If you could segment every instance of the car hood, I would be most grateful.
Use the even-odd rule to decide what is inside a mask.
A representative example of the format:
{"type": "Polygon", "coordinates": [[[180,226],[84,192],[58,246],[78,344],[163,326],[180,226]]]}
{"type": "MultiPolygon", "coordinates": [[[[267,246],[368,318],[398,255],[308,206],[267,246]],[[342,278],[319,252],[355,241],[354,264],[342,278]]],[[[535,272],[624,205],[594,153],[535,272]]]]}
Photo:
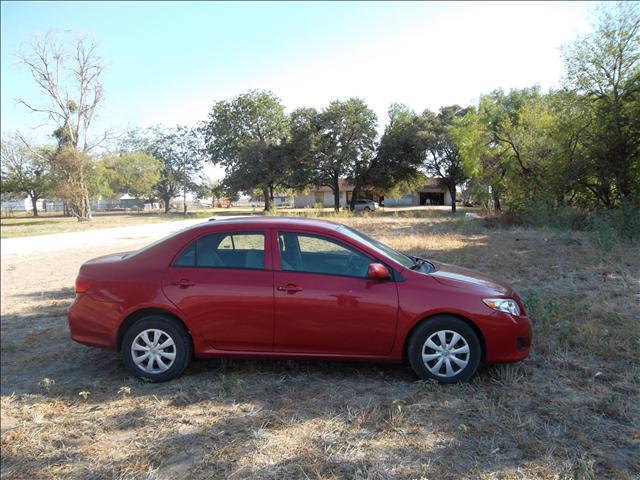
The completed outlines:
{"type": "Polygon", "coordinates": [[[433,278],[441,284],[453,287],[468,288],[470,284],[484,290],[489,294],[493,294],[503,296],[510,296],[513,292],[512,287],[493,278],[472,270],[448,264],[436,262],[431,262],[435,267],[435,271],[429,274],[433,278]]]}

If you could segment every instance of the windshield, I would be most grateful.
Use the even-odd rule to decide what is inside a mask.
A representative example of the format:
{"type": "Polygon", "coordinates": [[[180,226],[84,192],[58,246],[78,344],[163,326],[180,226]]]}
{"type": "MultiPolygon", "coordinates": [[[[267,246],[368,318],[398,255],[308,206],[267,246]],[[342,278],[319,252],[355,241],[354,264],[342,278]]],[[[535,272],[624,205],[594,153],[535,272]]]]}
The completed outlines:
{"type": "Polygon", "coordinates": [[[411,268],[415,266],[416,263],[413,258],[406,255],[395,250],[381,242],[372,238],[365,234],[345,226],[341,225],[337,230],[360,242],[365,244],[385,256],[393,260],[407,268],[411,268]]]}

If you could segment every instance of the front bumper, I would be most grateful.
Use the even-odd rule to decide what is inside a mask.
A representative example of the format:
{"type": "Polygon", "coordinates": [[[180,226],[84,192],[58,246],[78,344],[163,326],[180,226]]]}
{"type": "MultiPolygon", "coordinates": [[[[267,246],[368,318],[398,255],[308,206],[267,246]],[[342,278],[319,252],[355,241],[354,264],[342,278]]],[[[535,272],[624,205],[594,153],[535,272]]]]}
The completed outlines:
{"type": "Polygon", "coordinates": [[[531,323],[528,317],[524,315],[515,317],[507,314],[500,313],[500,322],[491,322],[488,332],[484,331],[487,348],[487,356],[486,360],[487,364],[516,362],[523,360],[529,355],[532,339],[532,330],[531,323]]]}

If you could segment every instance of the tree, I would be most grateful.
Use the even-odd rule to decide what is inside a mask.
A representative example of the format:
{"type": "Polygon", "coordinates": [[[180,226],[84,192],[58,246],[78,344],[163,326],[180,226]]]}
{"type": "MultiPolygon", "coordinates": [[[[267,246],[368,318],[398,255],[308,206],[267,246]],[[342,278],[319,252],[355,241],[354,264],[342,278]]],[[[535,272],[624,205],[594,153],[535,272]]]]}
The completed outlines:
{"type": "Polygon", "coordinates": [[[45,151],[35,154],[25,147],[21,140],[15,137],[2,138],[0,149],[2,167],[0,171],[2,179],[2,189],[3,193],[25,194],[30,198],[34,217],[39,216],[37,202],[50,193],[52,185],[52,179],[48,163],[44,160],[45,151]]]}
{"type": "Polygon", "coordinates": [[[566,101],[559,101],[563,94],[543,95],[537,87],[521,89],[514,89],[507,93],[497,90],[488,95],[482,96],[477,110],[471,108],[465,116],[456,118],[451,129],[452,138],[462,156],[464,169],[474,183],[480,182],[491,192],[496,210],[501,209],[501,196],[511,208],[522,209],[534,202],[544,202],[551,206],[562,202],[571,184],[564,173],[567,169],[567,149],[574,133],[560,118],[563,109],[568,108],[566,101]]]}
{"type": "Polygon", "coordinates": [[[478,109],[471,107],[465,115],[455,120],[451,130],[452,138],[459,151],[463,168],[469,179],[468,190],[472,192],[474,198],[480,201],[489,209],[491,200],[494,209],[499,212],[502,208],[502,195],[506,187],[505,180],[507,169],[505,162],[505,150],[504,146],[494,141],[489,130],[483,124],[478,109]]]}
{"type": "Polygon", "coordinates": [[[313,108],[300,108],[292,112],[290,116],[290,128],[289,139],[285,146],[285,158],[283,162],[284,172],[282,183],[288,188],[301,190],[314,185],[316,172],[317,159],[320,137],[320,119],[318,111],[313,108]]]}
{"type": "Polygon", "coordinates": [[[224,185],[221,181],[202,176],[199,182],[195,184],[195,192],[197,197],[201,199],[210,198],[212,208],[215,207],[216,200],[222,199],[225,195],[224,185]]]}
{"type": "Polygon", "coordinates": [[[463,168],[460,153],[453,140],[451,130],[454,124],[455,119],[464,117],[467,111],[456,104],[451,106],[442,107],[437,115],[427,110],[423,115],[426,129],[421,132],[426,153],[424,166],[427,172],[440,178],[449,191],[452,200],[451,211],[456,212],[456,188],[468,178],[463,168]]]}
{"type": "Polygon", "coordinates": [[[613,5],[602,5],[593,31],[562,48],[567,74],[565,84],[581,96],[585,112],[590,119],[590,126],[582,132],[580,142],[584,150],[582,183],[594,196],[597,202],[607,207],[612,207],[617,203],[640,193],[640,8],[636,2],[620,2],[613,5]]]}
{"type": "Polygon", "coordinates": [[[183,214],[187,213],[186,198],[187,192],[195,190],[196,184],[195,177],[199,172],[206,157],[204,150],[200,131],[183,126],[178,126],[173,129],[168,129],[158,126],[146,129],[130,131],[120,142],[118,147],[120,155],[128,155],[140,152],[159,161],[159,177],[152,189],[151,194],[158,197],[161,201],[166,214],[171,210],[171,200],[181,192],[183,196],[183,214]]]}
{"type": "Polygon", "coordinates": [[[160,180],[160,174],[162,167],[162,162],[150,155],[140,151],[135,151],[113,155],[103,157],[100,161],[103,170],[102,174],[105,178],[110,190],[115,193],[122,194],[127,193],[136,198],[150,198],[153,194],[153,190],[155,186],[160,180]]]}
{"type": "Polygon", "coordinates": [[[340,208],[340,179],[345,178],[353,182],[354,186],[352,197],[352,204],[357,198],[358,194],[365,185],[366,179],[365,175],[374,156],[377,118],[374,112],[361,99],[353,98],[346,101],[333,101],[327,108],[320,112],[314,124],[317,130],[313,135],[315,147],[314,158],[315,163],[312,175],[312,183],[318,186],[325,186],[330,187],[334,195],[334,208],[337,212],[340,208]]]}
{"type": "Polygon", "coordinates": [[[401,190],[406,191],[418,186],[424,179],[424,175],[419,171],[425,160],[425,149],[424,140],[421,134],[426,128],[425,119],[402,104],[392,104],[389,109],[389,121],[382,136],[374,159],[367,175],[367,183],[372,187],[392,197],[399,194],[401,190]]]}
{"type": "Polygon", "coordinates": [[[79,221],[88,221],[91,217],[86,174],[90,160],[87,153],[93,148],[106,139],[107,133],[97,140],[90,137],[90,129],[97,111],[103,100],[103,90],[101,79],[103,64],[97,53],[95,43],[80,37],[73,42],[60,43],[54,34],[50,33],[33,41],[29,52],[20,56],[21,63],[27,67],[40,91],[46,96],[48,102],[36,106],[23,99],[17,101],[32,112],[42,115],[55,126],[54,135],[58,142],[58,151],[51,157],[50,164],[57,181],[69,181],[73,183],[57,186],[57,191],[67,202],[71,210],[79,221]]]}
{"type": "MultiPolygon", "coordinates": [[[[204,144],[199,130],[180,125],[161,137],[154,149],[158,156],[163,162],[167,171],[166,183],[162,185],[161,190],[169,184],[168,180],[175,181],[183,196],[183,214],[187,215],[187,208],[186,197],[187,193],[195,188],[194,176],[200,172],[205,156],[204,144]]],[[[171,197],[167,199],[165,190],[165,206],[171,197]]]]}
{"type": "Polygon", "coordinates": [[[274,189],[284,181],[284,171],[282,163],[286,157],[285,145],[289,131],[289,120],[279,99],[272,92],[252,90],[233,99],[217,102],[210,113],[208,122],[203,126],[206,148],[211,162],[225,167],[226,174],[224,183],[228,191],[249,191],[259,187],[262,191],[265,199],[265,210],[270,210],[274,189]]]}

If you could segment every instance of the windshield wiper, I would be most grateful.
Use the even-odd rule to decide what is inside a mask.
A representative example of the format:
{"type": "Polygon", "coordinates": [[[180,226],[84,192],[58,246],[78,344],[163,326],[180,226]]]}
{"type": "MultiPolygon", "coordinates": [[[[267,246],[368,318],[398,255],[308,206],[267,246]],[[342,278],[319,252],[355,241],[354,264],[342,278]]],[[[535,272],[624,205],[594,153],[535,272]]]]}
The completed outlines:
{"type": "Polygon", "coordinates": [[[419,269],[421,265],[418,262],[418,258],[416,257],[411,256],[407,255],[408,258],[412,260],[413,264],[411,267],[408,267],[412,270],[416,270],[419,269]]]}

